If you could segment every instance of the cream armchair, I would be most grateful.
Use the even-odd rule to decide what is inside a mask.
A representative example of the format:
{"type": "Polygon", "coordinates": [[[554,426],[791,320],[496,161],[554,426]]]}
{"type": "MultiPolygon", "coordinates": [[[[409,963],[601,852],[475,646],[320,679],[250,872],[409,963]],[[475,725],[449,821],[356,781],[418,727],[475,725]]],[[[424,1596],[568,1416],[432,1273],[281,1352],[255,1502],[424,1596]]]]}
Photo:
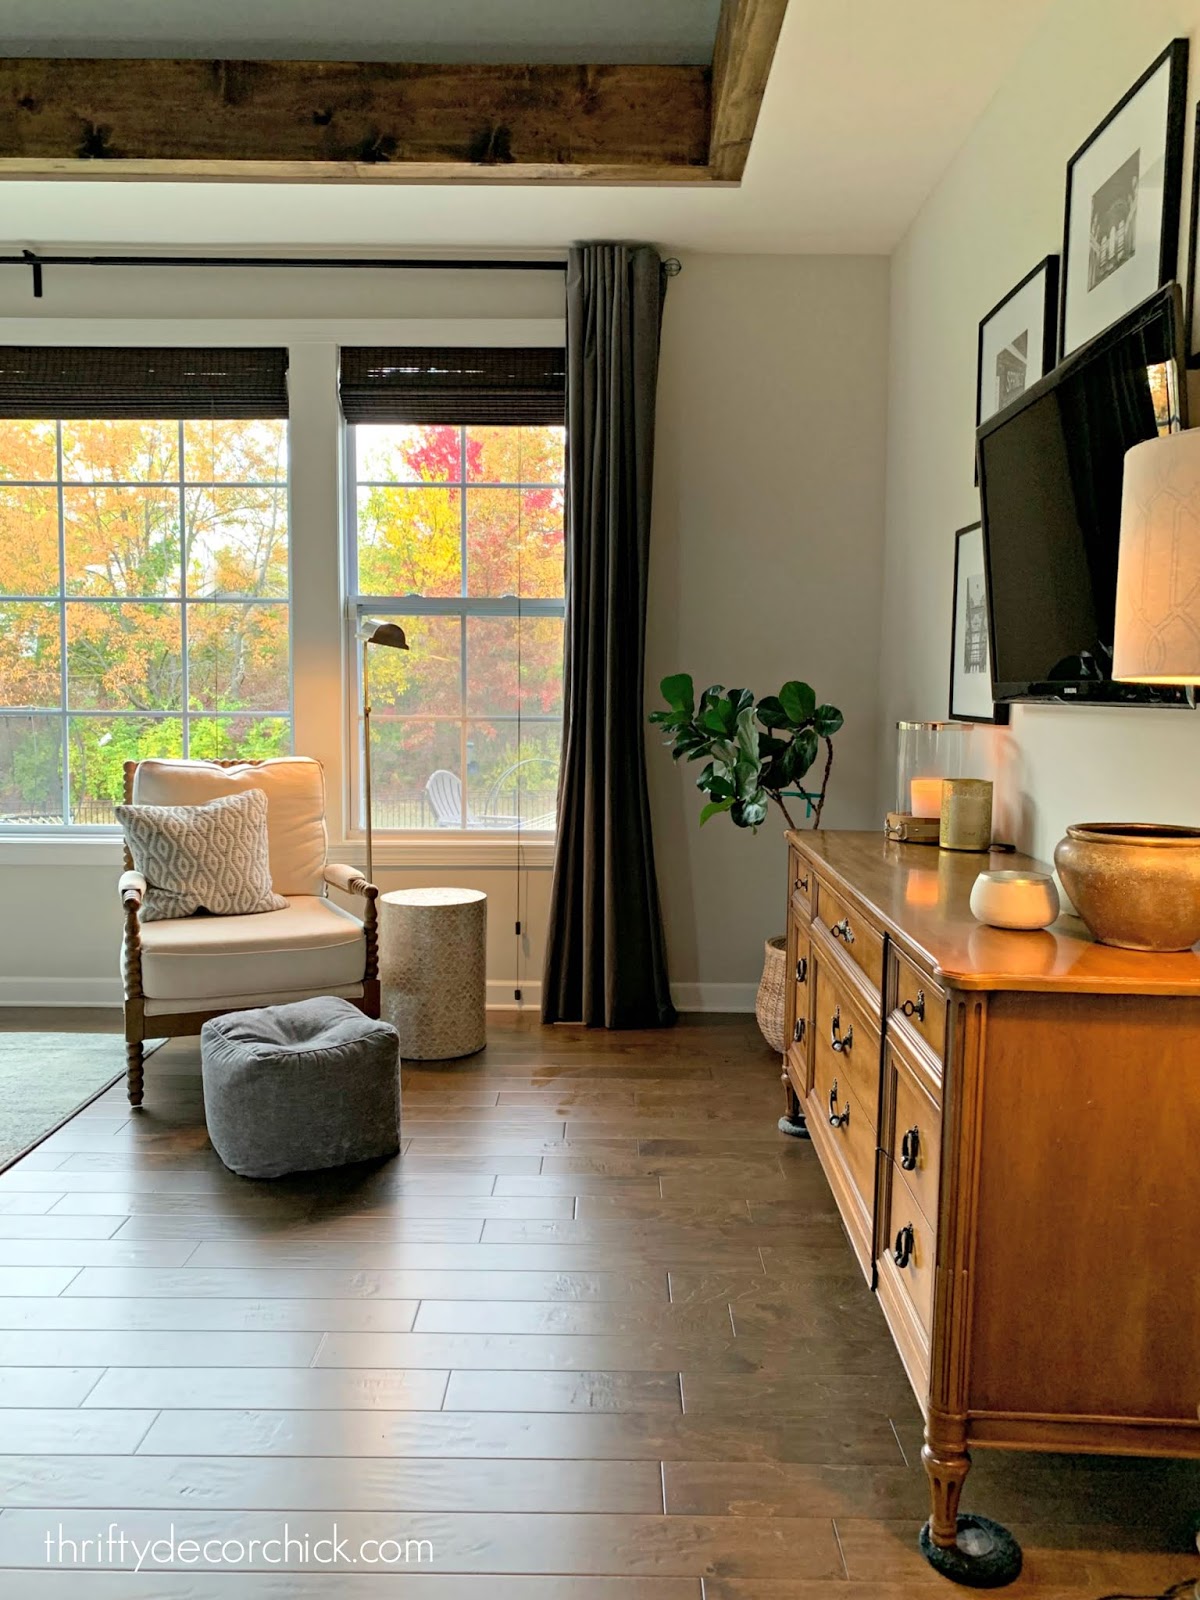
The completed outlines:
{"type": "Polygon", "coordinates": [[[210,1018],[232,1011],[323,996],[346,997],[370,1017],[379,1017],[376,889],[354,868],[328,863],[323,768],[311,758],[287,757],[261,761],[148,760],[125,765],[125,801],[153,805],[194,805],[256,787],[268,796],[268,840],[273,888],[288,901],[287,909],[248,915],[191,917],[142,923],[139,914],[147,882],[133,868],[128,849],[119,888],[124,917],[123,971],[128,1097],[134,1107],[143,1103],[144,1039],[192,1035],[210,1018]],[[328,897],[330,888],[365,899],[362,921],[342,909],[328,897]]]}

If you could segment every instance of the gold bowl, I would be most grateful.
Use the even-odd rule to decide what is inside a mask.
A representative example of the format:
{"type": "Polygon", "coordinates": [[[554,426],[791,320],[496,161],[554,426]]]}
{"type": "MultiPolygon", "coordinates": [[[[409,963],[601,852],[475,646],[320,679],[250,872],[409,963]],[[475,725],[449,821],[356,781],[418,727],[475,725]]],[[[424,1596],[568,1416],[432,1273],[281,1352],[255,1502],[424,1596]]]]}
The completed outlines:
{"type": "Polygon", "coordinates": [[[1057,844],[1053,857],[1062,883],[1081,918],[1099,942],[1133,950],[1162,952],[1188,950],[1200,940],[1200,828],[1150,824],[1085,823],[1068,827],[1067,836],[1057,844]]]}

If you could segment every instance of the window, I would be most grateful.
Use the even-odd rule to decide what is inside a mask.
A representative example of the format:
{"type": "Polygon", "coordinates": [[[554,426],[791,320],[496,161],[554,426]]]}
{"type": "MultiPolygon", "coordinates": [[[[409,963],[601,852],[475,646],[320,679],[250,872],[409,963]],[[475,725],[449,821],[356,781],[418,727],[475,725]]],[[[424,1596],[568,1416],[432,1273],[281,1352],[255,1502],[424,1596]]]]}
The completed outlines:
{"type": "Polygon", "coordinates": [[[113,825],[112,806],[123,794],[123,762],[150,756],[270,756],[291,749],[287,508],[287,423],[280,417],[237,420],[22,420],[0,415],[0,827],[113,825]]]}
{"type": "Polygon", "coordinates": [[[357,623],[384,616],[405,628],[409,652],[375,648],[370,654],[373,814],[375,829],[554,829],[561,738],[564,605],[564,429],[560,424],[520,426],[358,423],[349,427],[349,485],[353,494],[350,589],[357,623]]]}

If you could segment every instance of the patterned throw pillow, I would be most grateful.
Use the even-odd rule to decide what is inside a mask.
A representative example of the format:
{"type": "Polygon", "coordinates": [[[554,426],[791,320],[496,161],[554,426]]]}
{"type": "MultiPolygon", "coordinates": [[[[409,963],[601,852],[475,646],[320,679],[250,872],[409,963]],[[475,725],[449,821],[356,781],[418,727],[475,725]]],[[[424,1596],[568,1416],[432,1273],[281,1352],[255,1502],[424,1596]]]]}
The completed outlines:
{"type": "Polygon", "coordinates": [[[266,794],[258,788],[197,805],[189,806],[120,805],[115,808],[136,868],[148,882],[141,913],[144,922],[186,917],[201,909],[224,916],[286,909],[288,901],[273,892],[269,867],[266,794]]]}

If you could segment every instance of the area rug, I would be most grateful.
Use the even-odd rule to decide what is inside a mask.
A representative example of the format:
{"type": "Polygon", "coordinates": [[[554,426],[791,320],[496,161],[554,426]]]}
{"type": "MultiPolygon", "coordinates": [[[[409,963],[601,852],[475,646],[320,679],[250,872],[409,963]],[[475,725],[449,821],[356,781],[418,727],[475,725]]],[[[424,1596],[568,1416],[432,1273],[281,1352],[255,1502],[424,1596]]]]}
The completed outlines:
{"type": "MultiPolygon", "coordinates": [[[[0,1172],[34,1147],[123,1076],[126,1069],[125,1041],[121,1034],[0,1032],[0,1172]]],[[[145,1046],[147,1055],[163,1041],[145,1046]]]]}

